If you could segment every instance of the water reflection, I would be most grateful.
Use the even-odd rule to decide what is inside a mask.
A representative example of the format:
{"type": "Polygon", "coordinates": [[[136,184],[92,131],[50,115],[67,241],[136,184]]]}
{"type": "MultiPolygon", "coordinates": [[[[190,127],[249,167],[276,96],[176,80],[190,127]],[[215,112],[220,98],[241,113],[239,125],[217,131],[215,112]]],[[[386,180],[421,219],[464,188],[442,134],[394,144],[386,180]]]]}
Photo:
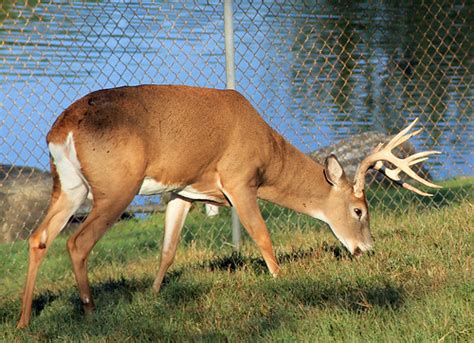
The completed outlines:
{"type": "MultiPolygon", "coordinates": [[[[268,121],[301,149],[310,151],[358,132],[375,129],[391,133],[398,131],[411,118],[419,116],[426,130],[415,143],[420,147],[434,147],[446,153],[437,160],[435,178],[447,178],[462,174],[472,175],[473,156],[472,87],[472,42],[468,39],[474,23],[471,6],[451,2],[447,5],[412,1],[366,2],[258,2],[235,1],[235,32],[238,89],[247,95],[268,121]]],[[[199,1],[195,3],[175,1],[143,1],[139,3],[128,1],[20,1],[8,0],[0,5],[0,104],[2,147],[1,162],[47,167],[47,156],[43,138],[54,119],[69,103],[92,90],[126,84],[155,83],[189,84],[223,88],[225,84],[222,6],[220,1],[199,1]]]]}

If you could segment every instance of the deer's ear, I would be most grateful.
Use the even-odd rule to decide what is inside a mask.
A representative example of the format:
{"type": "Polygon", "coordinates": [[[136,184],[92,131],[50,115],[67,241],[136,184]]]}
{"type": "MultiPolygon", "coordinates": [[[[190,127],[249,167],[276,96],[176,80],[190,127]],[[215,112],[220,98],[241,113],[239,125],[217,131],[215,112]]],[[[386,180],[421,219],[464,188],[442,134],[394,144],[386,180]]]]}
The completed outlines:
{"type": "Polygon", "coordinates": [[[331,155],[326,158],[324,168],[324,173],[325,177],[328,182],[329,183],[334,186],[341,185],[341,184],[345,178],[345,174],[343,168],[337,159],[335,155],[331,155]]]}

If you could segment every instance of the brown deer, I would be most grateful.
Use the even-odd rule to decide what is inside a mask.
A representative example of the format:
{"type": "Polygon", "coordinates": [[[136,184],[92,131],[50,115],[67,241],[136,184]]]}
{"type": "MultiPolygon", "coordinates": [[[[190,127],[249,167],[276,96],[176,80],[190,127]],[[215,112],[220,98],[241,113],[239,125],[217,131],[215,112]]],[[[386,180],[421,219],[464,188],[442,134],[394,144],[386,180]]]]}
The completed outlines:
{"type": "Polygon", "coordinates": [[[234,207],[242,223],[259,248],[271,274],[275,276],[279,274],[279,266],[272,250],[271,240],[257,203],[258,198],[266,199],[280,205],[325,221],[336,236],[353,255],[357,256],[373,246],[369,226],[369,215],[364,190],[365,174],[370,167],[375,168],[413,191],[423,195],[429,195],[401,181],[398,174],[402,171],[429,187],[438,187],[414,174],[410,166],[425,159],[436,151],[422,152],[401,160],[392,154],[391,150],[418,132],[407,134],[416,121],[392,139],[387,145],[379,147],[361,163],[354,181],[348,180],[335,155],[328,156],[323,167],[297,149],[271,128],[244,97],[236,91],[208,89],[184,86],[162,86],[146,85],[102,90],[91,93],[72,104],[57,119],[47,136],[53,179],[53,189],[50,205],[45,218],[29,239],[29,264],[18,327],[26,327],[30,319],[33,293],[37,271],[52,242],[87,196],[93,199],[92,210],[80,228],[69,238],[67,245],[84,310],[88,314],[94,307],[87,275],[87,259],[92,248],[121,214],[136,194],[157,194],[168,191],[173,194],[166,210],[164,237],[161,260],[153,288],[158,293],[165,273],[174,260],[181,229],[192,202],[201,201],[216,205],[234,207]],[[396,169],[386,169],[382,161],[389,161],[396,169]]]}

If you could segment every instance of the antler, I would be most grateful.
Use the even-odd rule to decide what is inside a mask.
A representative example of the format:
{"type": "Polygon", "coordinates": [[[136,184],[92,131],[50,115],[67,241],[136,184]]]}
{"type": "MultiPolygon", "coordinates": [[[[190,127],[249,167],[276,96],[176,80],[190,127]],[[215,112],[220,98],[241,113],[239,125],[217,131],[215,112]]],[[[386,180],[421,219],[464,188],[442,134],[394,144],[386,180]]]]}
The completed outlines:
{"type": "Polygon", "coordinates": [[[355,175],[354,186],[354,194],[359,197],[362,196],[365,184],[365,175],[370,167],[377,170],[401,186],[420,195],[427,196],[432,196],[432,194],[424,192],[402,181],[399,175],[402,171],[413,179],[431,188],[441,188],[441,187],[426,180],[417,175],[409,166],[419,163],[428,159],[428,156],[441,153],[438,151],[426,151],[414,154],[403,159],[396,157],[391,151],[423,130],[421,129],[408,133],[417,122],[418,117],[406,128],[400,132],[385,145],[380,144],[374,149],[373,153],[365,158],[359,166],[355,175]],[[382,161],[388,161],[397,168],[392,169],[386,168],[382,161]]]}

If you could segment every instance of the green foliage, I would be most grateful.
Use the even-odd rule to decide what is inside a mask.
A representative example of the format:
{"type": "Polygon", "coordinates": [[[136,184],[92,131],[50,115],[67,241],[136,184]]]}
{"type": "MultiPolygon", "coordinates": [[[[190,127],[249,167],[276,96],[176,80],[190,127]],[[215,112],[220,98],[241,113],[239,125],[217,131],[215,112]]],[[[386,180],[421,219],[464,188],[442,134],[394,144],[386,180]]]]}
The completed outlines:
{"type": "Polygon", "coordinates": [[[449,199],[449,191],[442,196],[443,204],[428,210],[423,203],[400,200],[404,207],[402,212],[388,210],[393,199],[390,195],[382,195],[382,202],[372,205],[372,229],[376,244],[374,252],[355,261],[320,222],[265,203],[264,215],[268,221],[278,258],[282,266],[282,275],[275,280],[269,275],[260,255],[251,240],[245,239],[241,254],[231,253],[230,232],[220,233],[211,232],[228,222],[230,214],[227,210],[218,217],[208,220],[199,209],[193,211],[186,223],[187,236],[183,237],[176,261],[167,275],[160,294],[156,295],[151,292],[162,232],[163,216],[159,215],[145,219],[120,222],[94,248],[89,264],[91,284],[97,307],[96,312],[88,317],[83,315],[65,248],[66,237],[59,236],[41,268],[34,299],[34,312],[30,326],[25,330],[16,330],[15,325],[19,315],[21,283],[26,273],[26,247],[24,242],[6,246],[0,250],[1,295],[0,300],[0,341],[254,341],[359,341],[388,342],[407,341],[472,341],[473,262],[472,255],[474,219],[472,204],[472,181],[451,181],[450,187],[467,187],[470,197],[464,200],[449,199]],[[214,244],[216,239],[224,243],[223,248],[214,244]]]}

